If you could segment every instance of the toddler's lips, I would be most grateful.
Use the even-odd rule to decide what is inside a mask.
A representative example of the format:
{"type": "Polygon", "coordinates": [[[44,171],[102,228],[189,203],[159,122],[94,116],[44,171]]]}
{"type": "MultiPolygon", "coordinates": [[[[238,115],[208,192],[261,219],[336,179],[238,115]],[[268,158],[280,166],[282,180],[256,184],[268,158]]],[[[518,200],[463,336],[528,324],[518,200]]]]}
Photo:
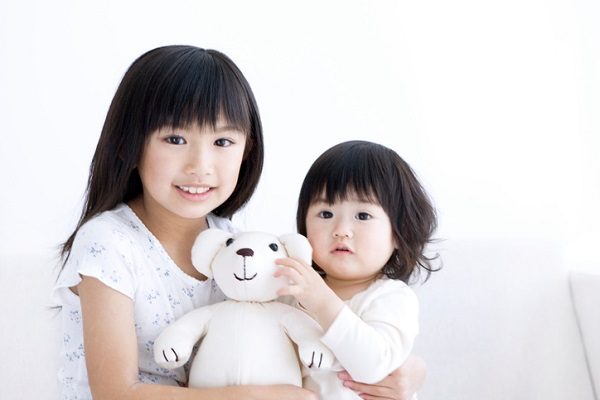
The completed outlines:
{"type": "Polygon", "coordinates": [[[333,253],[340,254],[353,254],[353,251],[349,248],[345,246],[335,246],[337,247],[333,248],[331,252],[333,253]]]}

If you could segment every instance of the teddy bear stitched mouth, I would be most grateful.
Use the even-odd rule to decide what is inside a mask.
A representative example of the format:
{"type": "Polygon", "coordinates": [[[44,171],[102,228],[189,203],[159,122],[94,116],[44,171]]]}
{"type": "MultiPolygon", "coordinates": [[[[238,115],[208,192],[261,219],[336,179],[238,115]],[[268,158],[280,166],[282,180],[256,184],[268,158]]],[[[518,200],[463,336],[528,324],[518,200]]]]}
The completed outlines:
{"type": "Polygon", "coordinates": [[[233,273],[234,277],[239,281],[248,281],[254,279],[257,275],[257,273],[256,272],[253,276],[249,277],[246,276],[246,258],[247,257],[243,256],[243,278],[239,277],[236,273],[233,273]]]}

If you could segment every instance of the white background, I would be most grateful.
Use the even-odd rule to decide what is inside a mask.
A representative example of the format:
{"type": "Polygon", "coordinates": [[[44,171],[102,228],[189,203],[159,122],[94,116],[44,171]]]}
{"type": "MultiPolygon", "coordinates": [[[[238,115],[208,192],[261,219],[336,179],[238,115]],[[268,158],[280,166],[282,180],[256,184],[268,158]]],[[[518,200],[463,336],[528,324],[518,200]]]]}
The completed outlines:
{"type": "Polygon", "coordinates": [[[492,241],[541,239],[553,241],[572,268],[600,270],[595,253],[599,236],[600,204],[600,3],[594,0],[418,1],[131,1],[0,1],[0,253],[47,251],[67,239],[79,215],[89,165],[109,103],[123,74],[134,59],[151,48],[168,44],[190,44],[223,51],[238,64],[253,88],[262,114],[266,145],[265,169],[258,191],[245,211],[234,219],[240,227],[283,233],[293,230],[297,194],[305,172],[318,154],[339,141],[362,138],[391,146],[413,166],[433,198],[440,215],[439,237],[447,240],[475,238],[492,241]]]}

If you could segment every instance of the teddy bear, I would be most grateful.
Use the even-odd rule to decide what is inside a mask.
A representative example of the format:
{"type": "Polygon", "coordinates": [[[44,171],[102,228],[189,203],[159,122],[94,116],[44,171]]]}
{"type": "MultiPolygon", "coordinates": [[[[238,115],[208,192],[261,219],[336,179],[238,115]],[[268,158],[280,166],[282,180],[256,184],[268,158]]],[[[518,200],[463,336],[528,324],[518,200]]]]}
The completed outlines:
{"type": "Polygon", "coordinates": [[[263,232],[243,232],[234,234],[218,229],[210,228],[200,233],[192,247],[192,263],[199,272],[215,281],[228,299],[222,302],[196,309],[184,315],[163,331],[154,342],[154,359],[160,366],[171,369],[184,365],[191,357],[195,344],[201,340],[191,364],[188,382],[188,387],[213,387],[254,384],[259,385],[282,384],[302,385],[302,374],[299,359],[308,369],[330,368],[334,361],[334,355],[319,341],[323,333],[318,324],[304,312],[277,300],[277,289],[288,283],[285,277],[275,277],[276,258],[297,257],[310,265],[312,250],[307,238],[298,234],[290,234],[279,237],[263,232]]]}

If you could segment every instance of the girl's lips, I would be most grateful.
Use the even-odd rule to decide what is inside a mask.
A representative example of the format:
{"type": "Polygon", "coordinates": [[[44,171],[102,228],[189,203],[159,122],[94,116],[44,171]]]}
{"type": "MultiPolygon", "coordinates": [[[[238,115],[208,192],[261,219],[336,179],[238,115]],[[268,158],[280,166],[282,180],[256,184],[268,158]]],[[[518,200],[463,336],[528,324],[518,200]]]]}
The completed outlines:
{"type": "Polygon", "coordinates": [[[210,186],[200,185],[176,185],[177,188],[185,192],[193,194],[200,194],[208,191],[212,188],[210,186]]]}
{"type": "Polygon", "coordinates": [[[176,186],[177,193],[187,200],[196,201],[202,201],[209,197],[210,193],[214,190],[214,188],[205,186],[201,187],[183,186],[176,186]]]}

